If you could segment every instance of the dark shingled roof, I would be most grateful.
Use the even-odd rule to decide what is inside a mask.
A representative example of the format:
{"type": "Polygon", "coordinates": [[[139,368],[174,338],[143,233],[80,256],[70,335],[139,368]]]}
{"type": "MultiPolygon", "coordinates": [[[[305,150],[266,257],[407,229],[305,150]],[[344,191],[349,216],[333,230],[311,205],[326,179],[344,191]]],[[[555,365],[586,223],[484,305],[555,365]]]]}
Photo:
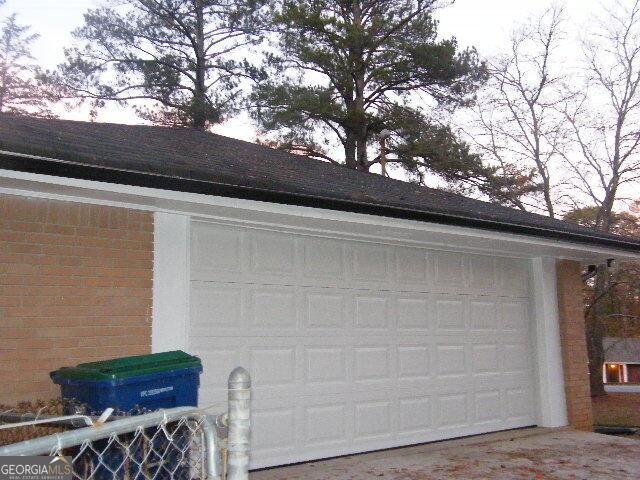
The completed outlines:
{"type": "Polygon", "coordinates": [[[42,119],[0,114],[0,151],[46,157],[39,159],[5,153],[0,156],[0,168],[140,186],[291,204],[472,227],[640,251],[640,240],[605,234],[562,221],[372,174],[354,171],[335,165],[218,135],[186,129],[42,119]]]}

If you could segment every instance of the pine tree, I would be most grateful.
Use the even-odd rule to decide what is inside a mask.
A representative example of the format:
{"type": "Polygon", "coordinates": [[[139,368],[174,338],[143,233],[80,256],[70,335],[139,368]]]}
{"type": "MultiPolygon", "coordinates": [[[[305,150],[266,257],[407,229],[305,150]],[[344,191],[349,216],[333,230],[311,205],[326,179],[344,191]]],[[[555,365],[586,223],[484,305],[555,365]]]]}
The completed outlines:
{"type": "Polygon", "coordinates": [[[265,133],[270,133],[279,147],[316,158],[343,164],[350,168],[367,171],[374,165],[382,162],[403,167],[418,181],[423,181],[428,173],[436,173],[448,180],[471,180],[486,186],[486,178],[492,178],[492,170],[483,166],[480,158],[469,151],[438,113],[470,104],[478,87],[486,79],[485,67],[474,49],[460,50],[455,39],[438,39],[437,24],[432,15],[436,2],[431,0],[277,0],[271,21],[275,37],[275,53],[270,54],[266,63],[267,75],[258,79],[252,95],[252,115],[265,133]],[[335,156],[336,147],[344,153],[335,156]]]}
{"type": "Polygon", "coordinates": [[[84,16],[85,24],[73,33],[78,45],[66,50],[66,62],[48,79],[53,83],[60,85],[73,97],[91,100],[94,107],[102,107],[109,101],[132,104],[141,117],[155,124],[174,126],[187,126],[202,130],[222,121],[236,109],[239,97],[239,83],[247,66],[245,61],[232,58],[230,53],[257,42],[261,15],[262,0],[126,0],[113,7],[108,6],[90,10],[84,16]]]}
{"type": "MultiPolygon", "coordinates": [[[[49,92],[38,80],[39,69],[31,53],[31,48],[38,35],[30,32],[30,27],[20,25],[17,21],[16,14],[11,14],[1,22],[0,31],[0,112],[37,116],[53,116],[49,106],[52,97],[49,92]]],[[[0,1],[0,7],[5,2],[0,1]]]]}

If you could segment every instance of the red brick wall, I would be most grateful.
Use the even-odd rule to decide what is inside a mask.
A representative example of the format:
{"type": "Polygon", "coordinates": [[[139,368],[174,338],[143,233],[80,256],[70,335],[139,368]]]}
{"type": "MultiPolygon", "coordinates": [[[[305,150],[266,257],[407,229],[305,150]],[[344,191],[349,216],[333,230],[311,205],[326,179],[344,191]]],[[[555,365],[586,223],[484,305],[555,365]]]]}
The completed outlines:
{"type": "Polygon", "coordinates": [[[4,195],[0,196],[0,403],[11,404],[23,400],[47,399],[59,395],[58,389],[50,381],[48,372],[61,366],[124,355],[148,353],[150,349],[152,292],[153,246],[153,213],[127,209],[4,195]]]}
{"type": "Polygon", "coordinates": [[[582,293],[581,266],[579,262],[564,260],[557,262],[558,299],[565,386],[569,423],[575,428],[583,430],[592,430],[593,420],[588,367],[588,358],[585,333],[584,304],[582,293]]]}

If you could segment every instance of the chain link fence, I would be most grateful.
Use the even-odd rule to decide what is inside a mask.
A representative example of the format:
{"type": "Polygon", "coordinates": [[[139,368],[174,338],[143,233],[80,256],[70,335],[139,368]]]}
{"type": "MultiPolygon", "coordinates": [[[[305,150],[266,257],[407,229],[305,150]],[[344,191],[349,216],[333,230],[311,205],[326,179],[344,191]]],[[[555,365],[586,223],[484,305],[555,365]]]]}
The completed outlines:
{"type": "Polygon", "coordinates": [[[204,411],[188,407],[180,407],[107,421],[82,415],[68,416],[40,416],[28,419],[23,413],[17,418],[9,412],[0,415],[0,421],[14,421],[13,425],[0,425],[0,431],[12,428],[21,429],[31,427],[64,429],[51,434],[21,441],[0,447],[0,456],[33,455],[59,456],[65,463],[69,457],[74,480],[190,480],[194,479],[221,480],[248,480],[250,422],[249,424],[250,378],[245,369],[237,368],[229,376],[228,411],[217,415],[209,415],[204,411]],[[79,422],[90,425],[78,429],[79,422]]]}
{"type": "Polygon", "coordinates": [[[93,479],[100,480],[118,479],[149,480],[179,479],[186,480],[207,478],[205,458],[206,446],[202,424],[205,417],[185,416],[176,421],[168,423],[163,421],[157,426],[146,428],[137,427],[134,432],[117,435],[113,434],[107,439],[90,442],[85,440],[80,446],[65,449],[56,447],[50,455],[72,457],[73,477],[79,480],[93,479]]]}

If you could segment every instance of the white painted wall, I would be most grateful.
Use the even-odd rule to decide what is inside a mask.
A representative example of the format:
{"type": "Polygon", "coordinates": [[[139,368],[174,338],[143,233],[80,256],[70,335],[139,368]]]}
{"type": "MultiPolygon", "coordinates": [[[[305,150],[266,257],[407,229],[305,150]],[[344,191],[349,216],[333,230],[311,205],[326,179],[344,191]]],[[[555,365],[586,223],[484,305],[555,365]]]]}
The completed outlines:
{"type": "Polygon", "coordinates": [[[186,349],[187,343],[187,338],[189,267],[188,250],[189,240],[190,218],[185,215],[160,212],[155,212],[154,217],[154,249],[152,351],[157,352],[186,349]]]}
{"type": "Polygon", "coordinates": [[[537,359],[537,371],[539,419],[539,426],[548,427],[556,427],[568,425],[560,336],[556,268],[556,258],[538,257],[531,260],[533,299],[535,342],[535,348],[537,359]]]}

